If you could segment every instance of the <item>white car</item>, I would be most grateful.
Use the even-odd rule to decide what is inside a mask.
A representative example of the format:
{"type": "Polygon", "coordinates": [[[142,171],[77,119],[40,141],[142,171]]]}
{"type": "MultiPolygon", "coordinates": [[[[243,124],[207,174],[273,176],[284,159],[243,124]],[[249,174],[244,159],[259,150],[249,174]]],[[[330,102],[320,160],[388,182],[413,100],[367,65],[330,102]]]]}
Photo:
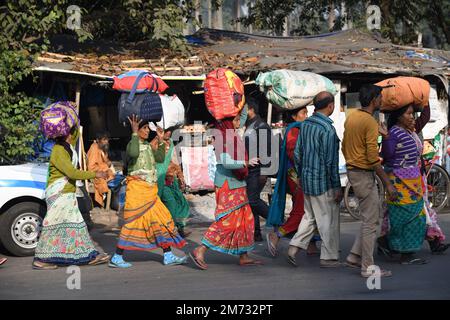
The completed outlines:
{"type": "Polygon", "coordinates": [[[17,165],[9,165],[1,162],[0,167],[0,241],[7,250],[11,253],[18,256],[25,256],[32,255],[37,244],[41,224],[46,212],[45,193],[48,167],[48,163],[28,163],[17,165]]]}

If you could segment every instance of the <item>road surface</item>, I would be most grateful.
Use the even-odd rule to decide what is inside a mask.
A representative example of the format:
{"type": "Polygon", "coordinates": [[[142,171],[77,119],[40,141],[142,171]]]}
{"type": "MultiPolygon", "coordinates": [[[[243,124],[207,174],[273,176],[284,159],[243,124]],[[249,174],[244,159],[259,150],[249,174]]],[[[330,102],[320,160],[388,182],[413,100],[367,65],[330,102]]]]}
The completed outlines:
{"type": "MultiPolygon", "coordinates": [[[[276,258],[269,257],[264,243],[257,243],[253,256],[264,261],[265,266],[241,267],[237,265],[238,258],[210,251],[206,257],[209,267],[207,271],[198,270],[191,261],[186,266],[162,266],[162,254],[158,251],[151,253],[126,253],[126,259],[133,263],[133,268],[124,270],[107,268],[107,265],[80,268],[80,289],[68,289],[67,283],[69,276],[67,267],[52,271],[39,271],[31,269],[32,257],[9,257],[9,261],[0,268],[0,299],[166,299],[170,300],[187,299],[376,299],[450,299],[450,252],[441,256],[431,256],[426,243],[419,254],[430,262],[421,266],[404,266],[376,255],[376,263],[393,271],[393,278],[381,279],[381,290],[368,290],[365,278],[361,278],[357,270],[345,267],[334,269],[320,269],[318,257],[307,257],[303,252],[298,256],[299,267],[295,268],[288,264],[285,257],[288,242],[285,238],[280,248],[281,255],[276,258]]],[[[359,222],[342,222],[341,227],[341,259],[344,259],[350,249],[355,233],[359,226],[359,222]]],[[[91,233],[94,239],[106,252],[113,253],[118,233],[117,230],[108,231],[96,229],[91,233]]],[[[184,251],[192,250],[198,243],[207,225],[196,225],[184,251]]],[[[450,236],[450,214],[440,214],[440,223],[446,234],[450,236]]]]}

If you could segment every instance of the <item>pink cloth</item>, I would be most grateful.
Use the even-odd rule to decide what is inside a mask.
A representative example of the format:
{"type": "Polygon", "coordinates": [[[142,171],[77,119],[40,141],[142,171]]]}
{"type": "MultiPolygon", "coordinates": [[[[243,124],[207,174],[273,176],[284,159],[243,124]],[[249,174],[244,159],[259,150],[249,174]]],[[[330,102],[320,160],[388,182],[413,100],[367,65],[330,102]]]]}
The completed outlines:
{"type": "Polygon", "coordinates": [[[208,146],[204,147],[181,147],[182,157],[182,163],[185,180],[186,185],[192,190],[215,190],[214,181],[210,177],[208,170],[209,165],[208,154],[208,146]]]}

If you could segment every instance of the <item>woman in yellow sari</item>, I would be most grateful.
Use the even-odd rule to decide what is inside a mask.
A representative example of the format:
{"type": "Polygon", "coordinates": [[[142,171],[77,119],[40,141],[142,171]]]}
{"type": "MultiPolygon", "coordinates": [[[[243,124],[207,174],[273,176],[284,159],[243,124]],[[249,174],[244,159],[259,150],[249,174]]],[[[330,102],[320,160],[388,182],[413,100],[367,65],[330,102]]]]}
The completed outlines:
{"type": "Polygon", "coordinates": [[[132,137],[126,149],[127,157],[127,178],[126,197],[124,211],[124,219],[125,223],[122,227],[116,251],[108,266],[116,268],[127,268],[133,266],[122,258],[124,250],[150,251],[160,248],[164,251],[164,265],[171,265],[186,263],[186,256],[182,257],[175,256],[171,251],[171,247],[182,247],[187,243],[178,233],[170,213],[158,196],[156,162],[164,162],[165,154],[165,145],[162,141],[163,135],[162,130],[158,128],[158,136],[150,145],[147,141],[150,131],[148,123],[143,123],[135,115],[130,120],[132,131],[132,137]]]}

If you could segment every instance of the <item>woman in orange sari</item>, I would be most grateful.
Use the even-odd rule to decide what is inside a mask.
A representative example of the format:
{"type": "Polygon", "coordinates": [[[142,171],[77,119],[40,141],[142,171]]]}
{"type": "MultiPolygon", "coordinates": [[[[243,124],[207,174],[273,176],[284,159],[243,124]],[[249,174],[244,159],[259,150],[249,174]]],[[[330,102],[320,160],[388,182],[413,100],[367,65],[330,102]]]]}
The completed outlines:
{"type": "Polygon", "coordinates": [[[208,267],[204,259],[204,255],[208,249],[240,257],[239,265],[258,265],[262,262],[249,258],[248,252],[252,250],[254,245],[254,220],[247,196],[245,179],[248,173],[247,166],[258,164],[258,158],[248,161],[243,142],[236,132],[240,125],[241,121],[240,114],[233,118],[228,118],[217,122],[216,127],[221,133],[223,140],[223,147],[215,145],[216,154],[218,161],[215,178],[216,194],[215,222],[211,225],[202,238],[202,244],[193,251],[190,255],[196,265],[205,271],[208,267]]]}
{"type": "Polygon", "coordinates": [[[124,261],[123,254],[125,250],[149,251],[161,248],[164,253],[163,265],[173,265],[185,263],[188,257],[178,257],[172,253],[171,247],[182,247],[187,243],[179,234],[170,213],[158,196],[157,176],[155,163],[164,161],[165,154],[165,145],[162,141],[163,135],[162,129],[158,129],[158,136],[150,145],[147,141],[150,132],[149,125],[138,121],[137,117],[133,117],[130,121],[133,133],[132,138],[127,147],[128,171],[124,217],[125,223],[121,230],[116,252],[110,261],[109,266],[116,268],[127,268],[133,266],[128,262],[124,261]]]}

